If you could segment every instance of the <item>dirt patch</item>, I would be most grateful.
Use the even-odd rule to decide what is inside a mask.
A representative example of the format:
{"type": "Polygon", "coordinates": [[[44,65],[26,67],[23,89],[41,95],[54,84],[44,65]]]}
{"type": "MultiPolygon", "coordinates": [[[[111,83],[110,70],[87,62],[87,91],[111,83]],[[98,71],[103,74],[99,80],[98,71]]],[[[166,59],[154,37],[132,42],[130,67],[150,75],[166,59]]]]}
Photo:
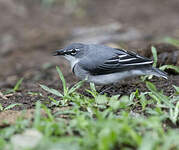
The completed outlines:
{"type": "MultiPolygon", "coordinates": [[[[33,119],[35,111],[35,109],[27,109],[22,111],[12,110],[8,110],[1,113],[0,118],[1,122],[0,123],[0,128],[2,128],[16,123],[17,120],[21,118],[26,119],[30,121],[33,119]]],[[[46,115],[45,111],[41,110],[41,112],[40,112],[42,116],[45,116],[46,115]]]]}
{"type": "Polygon", "coordinates": [[[24,116],[24,118],[28,119],[26,118],[30,119],[32,118],[34,111],[33,109],[28,109],[30,110],[27,110],[23,112],[11,110],[6,110],[8,111],[1,112],[0,119],[1,120],[0,125],[1,128],[9,125],[10,124],[14,124],[18,118],[24,116]]]}

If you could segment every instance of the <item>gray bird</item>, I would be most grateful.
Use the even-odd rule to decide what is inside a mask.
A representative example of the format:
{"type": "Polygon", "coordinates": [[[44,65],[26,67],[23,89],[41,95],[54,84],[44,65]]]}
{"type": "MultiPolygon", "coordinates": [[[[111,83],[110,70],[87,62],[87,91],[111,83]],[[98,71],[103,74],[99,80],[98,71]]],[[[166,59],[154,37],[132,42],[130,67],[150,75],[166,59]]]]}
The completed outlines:
{"type": "Polygon", "coordinates": [[[156,68],[152,67],[153,62],[152,60],[139,55],[131,51],[128,51],[121,49],[112,48],[107,46],[102,45],[90,44],[74,43],[62,49],[58,50],[55,51],[54,56],[64,56],[71,64],[71,68],[74,74],[79,78],[83,80],[85,79],[89,82],[91,82],[100,85],[104,85],[118,82],[123,79],[141,75],[153,75],[167,79],[167,74],[164,72],[156,68]]]}

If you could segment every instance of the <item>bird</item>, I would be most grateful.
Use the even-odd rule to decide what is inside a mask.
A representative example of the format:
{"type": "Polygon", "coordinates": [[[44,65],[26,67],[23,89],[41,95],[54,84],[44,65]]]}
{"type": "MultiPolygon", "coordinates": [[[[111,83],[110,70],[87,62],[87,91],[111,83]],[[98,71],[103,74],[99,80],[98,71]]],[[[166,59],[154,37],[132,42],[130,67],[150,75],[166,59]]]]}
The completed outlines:
{"type": "Polygon", "coordinates": [[[54,56],[63,56],[70,62],[72,71],[79,79],[96,84],[97,85],[106,85],[115,83],[119,82],[124,79],[144,75],[152,75],[163,78],[168,79],[168,77],[166,73],[152,66],[154,61],[150,59],[139,55],[136,53],[132,51],[128,51],[123,49],[114,48],[103,45],[97,44],[96,44],[73,43],[61,49],[57,50],[54,52],[54,56]]]}

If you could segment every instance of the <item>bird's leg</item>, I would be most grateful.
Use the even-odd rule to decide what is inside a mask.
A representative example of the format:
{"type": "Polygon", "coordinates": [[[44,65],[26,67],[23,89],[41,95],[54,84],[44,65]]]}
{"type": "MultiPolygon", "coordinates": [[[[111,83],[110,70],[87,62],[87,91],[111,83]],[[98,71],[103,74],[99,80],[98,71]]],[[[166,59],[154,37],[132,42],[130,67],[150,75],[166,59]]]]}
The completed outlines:
{"type": "Polygon", "coordinates": [[[99,89],[99,94],[102,95],[113,87],[113,84],[110,85],[106,88],[105,86],[101,87],[100,91],[99,89]],[[103,88],[104,88],[104,89],[103,90],[103,88]],[[101,92],[101,90],[102,90],[102,91],[101,92]]]}

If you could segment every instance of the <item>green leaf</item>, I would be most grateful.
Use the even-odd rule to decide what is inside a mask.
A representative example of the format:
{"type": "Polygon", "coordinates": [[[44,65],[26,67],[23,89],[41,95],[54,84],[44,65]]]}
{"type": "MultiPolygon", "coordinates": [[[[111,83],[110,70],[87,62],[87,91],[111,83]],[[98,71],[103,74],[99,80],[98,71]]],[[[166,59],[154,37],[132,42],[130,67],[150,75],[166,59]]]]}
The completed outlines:
{"type": "Polygon", "coordinates": [[[130,102],[129,96],[125,95],[124,94],[121,98],[120,96],[119,102],[120,100],[120,108],[126,108],[133,103],[130,102]]]}
{"type": "Polygon", "coordinates": [[[17,103],[9,105],[5,108],[4,109],[4,110],[8,110],[16,106],[21,106],[23,104],[17,103]]]}
{"type": "Polygon", "coordinates": [[[104,150],[115,149],[113,148],[115,144],[115,143],[117,140],[117,132],[112,128],[109,127],[107,128],[108,127],[104,128],[99,132],[99,134],[97,138],[98,142],[98,149],[100,150],[104,150]]]}
{"type": "Polygon", "coordinates": [[[163,143],[161,148],[159,149],[164,150],[170,150],[174,149],[178,150],[179,146],[179,141],[178,143],[179,139],[179,130],[177,129],[172,129],[174,130],[169,130],[168,136],[167,134],[163,140],[163,143]]]}
{"type": "Polygon", "coordinates": [[[176,92],[176,94],[179,94],[179,87],[174,85],[172,86],[175,88],[176,92]]]}
{"type": "Polygon", "coordinates": [[[33,127],[37,129],[38,128],[40,124],[41,112],[40,113],[41,107],[41,103],[42,102],[38,101],[36,103],[35,109],[34,118],[33,127]]]}
{"type": "Polygon", "coordinates": [[[178,119],[179,113],[179,101],[178,101],[174,109],[170,108],[170,118],[173,123],[176,124],[176,123],[179,118],[178,119]]]}
{"type": "Polygon", "coordinates": [[[145,96],[145,93],[141,93],[139,97],[140,97],[140,102],[142,106],[142,110],[145,110],[146,106],[148,103],[148,102],[145,96]]]}
{"type": "Polygon", "coordinates": [[[52,114],[50,109],[46,108],[48,107],[43,104],[41,105],[43,109],[46,113],[50,120],[51,121],[53,122],[54,120],[54,118],[52,114]]]}
{"type": "Polygon", "coordinates": [[[160,69],[162,70],[171,69],[175,71],[177,73],[179,73],[179,66],[169,65],[163,65],[165,66],[161,66],[160,69]]]}
{"type": "Polygon", "coordinates": [[[96,93],[88,89],[84,90],[90,94],[95,98],[97,95],[96,93]]]}
{"type": "Polygon", "coordinates": [[[6,140],[0,137],[0,146],[1,146],[0,150],[1,150],[5,149],[6,141],[6,140]]]}
{"type": "Polygon", "coordinates": [[[125,95],[124,95],[118,100],[121,102],[128,103],[130,99],[129,100],[129,96],[125,95]]]}
{"type": "Polygon", "coordinates": [[[87,92],[89,93],[95,98],[98,94],[96,90],[95,85],[94,83],[90,83],[90,88],[91,90],[86,89],[87,92]]]}
{"type": "Polygon", "coordinates": [[[95,100],[96,100],[96,103],[99,104],[106,104],[108,101],[107,97],[104,95],[98,95],[95,100]]]}
{"type": "Polygon", "coordinates": [[[152,136],[154,135],[152,134],[146,133],[148,134],[145,134],[142,140],[142,142],[139,148],[139,150],[153,150],[156,143],[156,139],[152,136]]]}
{"type": "Polygon", "coordinates": [[[90,87],[92,91],[96,92],[95,84],[94,83],[90,83],[90,87]]]}
{"type": "Polygon", "coordinates": [[[86,80],[83,80],[77,83],[69,90],[68,94],[70,94],[74,92],[82,86],[85,81],[86,80]]]}
{"type": "Polygon", "coordinates": [[[48,88],[47,86],[43,85],[40,84],[40,87],[46,91],[48,91],[48,92],[60,97],[63,97],[63,95],[58,91],[52,88],[48,88]]]}
{"type": "Polygon", "coordinates": [[[137,92],[132,92],[129,97],[129,101],[132,102],[133,102],[134,99],[136,95],[135,93],[137,92]]]}
{"type": "Polygon", "coordinates": [[[161,93],[162,92],[157,91],[156,87],[155,86],[155,85],[150,82],[146,82],[146,85],[147,87],[151,92],[149,95],[158,102],[159,105],[161,102],[164,102],[168,107],[173,108],[173,104],[169,102],[171,101],[170,100],[169,97],[166,96],[161,93]]]}
{"type": "Polygon", "coordinates": [[[153,45],[151,48],[153,56],[153,61],[154,59],[153,66],[154,67],[158,66],[157,65],[157,51],[155,47],[153,45]]]}
{"type": "Polygon", "coordinates": [[[1,103],[0,104],[0,111],[3,111],[3,107],[1,103]]]}
{"type": "Polygon", "coordinates": [[[157,91],[156,87],[155,86],[155,85],[150,82],[147,81],[146,84],[147,88],[151,91],[157,91]]]}
{"type": "Polygon", "coordinates": [[[23,79],[22,77],[19,81],[18,79],[18,81],[14,87],[13,90],[14,92],[18,91],[22,83],[23,79]]]}
{"type": "Polygon", "coordinates": [[[116,96],[112,96],[109,101],[109,103],[108,103],[111,108],[112,106],[112,109],[116,110],[120,108],[120,101],[118,100],[120,95],[114,95],[116,96]]]}
{"type": "Polygon", "coordinates": [[[62,82],[64,94],[65,95],[69,94],[68,93],[68,88],[67,88],[65,79],[63,75],[63,74],[58,66],[56,66],[56,69],[62,82]]]}
{"type": "Polygon", "coordinates": [[[55,106],[59,106],[60,101],[55,100],[53,97],[49,96],[48,97],[52,102],[55,106]]]}

